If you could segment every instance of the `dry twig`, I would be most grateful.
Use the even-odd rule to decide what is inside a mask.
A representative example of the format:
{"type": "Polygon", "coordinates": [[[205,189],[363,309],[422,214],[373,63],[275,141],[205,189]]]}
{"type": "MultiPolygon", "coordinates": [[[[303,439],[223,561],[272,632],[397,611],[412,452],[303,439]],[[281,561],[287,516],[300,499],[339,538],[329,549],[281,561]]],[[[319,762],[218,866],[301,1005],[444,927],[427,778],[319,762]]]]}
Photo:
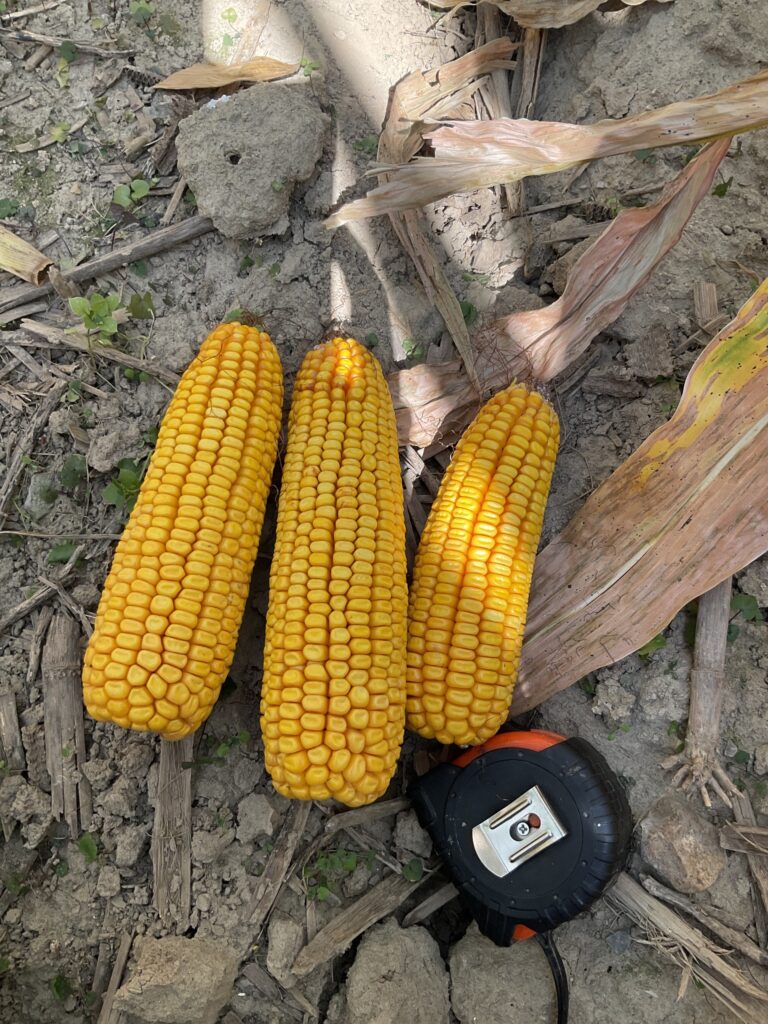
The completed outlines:
{"type": "Polygon", "coordinates": [[[192,810],[191,771],[183,767],[183,763],[191,760],[193,755],[193,735],[173,742],[161,740],[157,799],[151,845],[154,887],[154,902],[163,923],[175,922],[182,933],[187,928],[191,906],[191,852],[192,810]]]}

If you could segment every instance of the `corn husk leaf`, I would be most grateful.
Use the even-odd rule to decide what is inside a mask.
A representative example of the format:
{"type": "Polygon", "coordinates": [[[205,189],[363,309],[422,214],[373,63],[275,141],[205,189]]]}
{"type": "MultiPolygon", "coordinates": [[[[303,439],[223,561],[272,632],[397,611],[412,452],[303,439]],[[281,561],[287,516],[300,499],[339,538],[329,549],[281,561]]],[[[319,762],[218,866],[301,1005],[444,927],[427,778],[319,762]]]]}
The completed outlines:
{"type": "Polygon", "coordinates": [[[682,607],[768,551],[768,320],[768,283],[766,279],[727,326],[706,346],[689,373],[678,408],[670,420],[656,431],[592,495],[561,534],[537,558],[519,679],[515,692],[513,714],[528,709],[596,669],[620,660],[658,634],[682,607]]]}
{"type": "Polygon", "coordinates": [[[253,82],[266,82],[286,77],[297,72],[300,65],[287,63],[267,57],[258,57],[244,63],[228,65],[222,65],[199,63],[174,73],[156,84],[155,88],[175,90],[214,89],[244,81],[253,82]]]}
{"type": "Polygon", "coordinates": [[[45,270],[53,261],[33,246],[4,227],[0,225],[0,268],[33,285],[39,285],[45,270]]]}
{"type": "MultiPolygon", "coordinates": [[[[532,28],[555,28],[574,23],[605,4],[608,0],[487,0],[496,6],[505,14],[512,18],[521,26],[532,28]]],[[[451,10],[464,6],[472,6],[472,0],[430,0],[432,6],[451,10]]],[[[625,5],[636,6],[646,2],[646,0],[620,0],[625,5]]],[[[656,0],[663,4],[672,0],[656,0]]]]}
{"type": "MultiPolygon", "coordinates": [[[[614,321],[677,241],[698,204],[709,193],[715,173],[728,149],[728,138],[706,146],[665,189],[658,200],[647,207],[623,210],[574,265],[561,298],[543,309],[519,312],[493,322],[476,336],[476,363],[484,394],[496,392],[514,380],[548,381],[568,367],[587,347],[592,339],[614,321]]],[[[478,408],[479,398],[457,361],[436,365],[421,365],[390,375],[389,383],[396,409],[400,442],[424,447],[438,440],[450,441],[467,425],[478,408]]]]}
{"type": "Polygon", "coordinates": [[[422,157],[393,171],[389,180],[363,198],[345,205],[325,222],[333,228],[349,221],[421,206],[453,194],[567,169],[604,157],[646,149],[706,141],[763,127],[768,124],[768,70],[713,94],[679,102],[619,120],[603,120],[590,125],[511,119],[455,122],[424,135],[434,145],[435,157],[422,157]]]}

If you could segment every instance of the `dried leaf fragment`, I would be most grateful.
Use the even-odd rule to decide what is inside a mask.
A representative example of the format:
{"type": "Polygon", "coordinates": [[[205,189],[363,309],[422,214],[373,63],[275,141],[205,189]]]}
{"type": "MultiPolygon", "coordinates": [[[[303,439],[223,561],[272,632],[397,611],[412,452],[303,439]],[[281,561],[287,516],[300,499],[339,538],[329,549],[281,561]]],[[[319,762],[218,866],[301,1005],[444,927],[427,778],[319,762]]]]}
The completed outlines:
{"type": "Polygon", "coordinates": [[[684,605],[768,551],[768,476],[764,469],[768,455],[768,278],[744,305],[735,318],[709,343],[690,371],[677,410],[592,495],[561,534],[537,558],[519,679],[513,702],[512,714],[528,709],[596,669],[620,660],[658,634],[684,605]]]}
{"type": "Polygon", "coordinates": [[[33,246],[4,227],[0,226],[0,268],[33,285],[39,285],[45,270],[53,261],[33,246]]]}
{"type": "Polygon", "coordinates": [[[434,147],[435,157],[417,157],[414,161],[392,170],[389,180],[363,198],[347,204],[328,219],[327,226],[336,227],[349,221],[422,206],[452,194],[559,171],[605,157],[644,149],[706,141],[763,127],[768,124],[768,70],[715,93],[675,103],[618,120],[608,119],[586,125],[516,119],[474,120],[449,123],[424,136],[434,147]]]}
{"type": "MultiPolygon", "coordinates": [[[[489,0],[503,12],[515,20],[519,25],[529,28],[556,28],[571,24],[591,13],[607,2],[607,0],[489,0]]],[[[433,6],[448,9],[471,5],[470,0],[431,0],[433,6]]],[[[621,0],[625,5],[636,6],[645,3],[647,0],[621,0]]],[[[666,3],[672,0],[657,0],[657,2],[666,3]]]]}
{"type": "Polygon", "coordinates": [[[206,63],[199,63],[176,72],[159,82],[154,88],[177,90],[210,89],[226,86],[242,81],[257,82],[266,82],[290,76],[298,71],[300,65],[287,63],[267,57],[258,57],[244,63],[231,65],[218,65],[206,63]]]}

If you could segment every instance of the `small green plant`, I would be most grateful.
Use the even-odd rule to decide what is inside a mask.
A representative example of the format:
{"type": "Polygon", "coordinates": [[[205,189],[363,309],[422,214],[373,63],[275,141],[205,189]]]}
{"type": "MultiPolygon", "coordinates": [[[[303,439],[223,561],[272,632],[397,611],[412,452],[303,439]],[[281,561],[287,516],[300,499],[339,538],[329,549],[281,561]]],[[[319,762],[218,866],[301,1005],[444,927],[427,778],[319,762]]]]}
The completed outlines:
{"type": "Polygon", "coordinates": [[[65,1002],[73,993],[73,986],[67,977],[62,974],[58,974],[50,981],[50,986],[54,996],[59,1002],[65,1002]]]}
{"type": "Polygon", "coordinates": [[[377,155],[379,139],[377,135],[371,134],[363,137],[357,140],[353,143],[353,148],[357,151],[372,157],[377,155]]]}
{"type": "Polygon", "coordinates": [[[0,957],[0,975],[8,972],[11,968],[11,961],[6,957],[0,957]]]}
{"type": "Polygon", "coordinates": [[[68,299],[69,309],[82,320],[83,324],[89,333],[97,333],[100,339],[106,342],[118,332],[118,324],[113,315],[120,304],[120,297],[113,293],[103,295],[97,292],[88,297],[76,296],[68,299]]]}
{"type": "Polygon", "coordinates": [[[269,274],[272,278],[276,278],[279,274],[280,270],[280,262],[273,262],[268,269],[269,274]]]}
{"type": "Polygon", "coordinates": [[[67,138],[71,129],[71,124],[67,122],[60,122],[53,125],[50,131],[50,137],[57,143],[63,143],[67,138]]]}
{"type": "Polygon", "coordinates": [[[314,862],[304,868],[304,880],[308,899],[323,902],[328,899],[331,893],[335,891],[340,880],[349,875],[356,869],[359,859],[355,852],[340,847],[334,850],[325,851],[317,856],[314,862]]]}
{"type": "Polygon", "coordinates": [[[424,872],[424,865],[420,858],[414,857],[406,863],[401,866],[402,874],[408,881],[415,882],[419,881],[422,877],[424,872]]]}
{"type": "Polygon", "coordinates": [[[306,57],[300,58],[299,64],[303,74],[306,77],[310,77],[312,73],[320,69],[320,64],[306,57]]]}
{"type": "Polygon", "coordinates": [[[486,273],[465,272],[461,275],[463,280],[469,282],[475,281],[484,286],[488,285],[490,279],[490,275],[486,273]]]}
{"type": "Polygon", "coordinates": [[[146,0],[131,0],[129,7],[129,15],[132,21],[137,25],[141,27],[145,27],[154,13],[154,5],[146,0]]]}
{"type": "Polygon", "coordinates": [[[633,158],[640,162],[647,162],[655,156],[654,150],[651,148],[646,148],[633,151],[633,158]]]}
{"type": "Polygon", "coordinates": [[[747,766],[750,761],[750,754],[746,751],[742,749],[738,749],[731,759],[733,763],[742,766],[747,766]]]}
{"type": "Polygon", "coordinates": [[[123,367],[123,375],[126,380],[133,382],[145,382],[150,380],[150,376],[146,371],[142,371],[131,367],[123,367]]]}
{"type": "Polygon", "coordinates": [[[30,890],[29,886],[24,883],[23,878],[13,871],[8,875],[2,877],[2,881],[6,889],[15,897],[20,897],[28,893],[30,890]]]}
{"type": "Polygon", "coordinates": [[[730,606],[732,611],[742,616],[747,621],[762,621],[762,616],[758,602],[754,596],[747,594],[735,593],[732,597],[730,606]]]}
{"type": "Polygon", "coordinates": [[[0,199],[0,219],[5,219],[13,217],[17,213],[20,208],[20,204],[16,199],[7,197],[0,199]]]}
{"type": "Polygon", "coordinates": [[[158,26],[160,31],[165,34],[171,36],[179,35],[181,28],[179,23],[171,14],[163,13],[158,17],[158,26]]]}
{"type": "Polygon", "coordinates": [[[271,188],[273,192],[277,193],[281,193],[285,188],[285,183],[283,179],[274,179],[271,183],[271,188]]]}
{"type": "Polygon", "coordinates": [[[112,201],[117,205],[125,209],[130,209],[136,205],[147,196],[152,185],[141,177],[133,180],[128,184],[123,184],[116,187],[114,191],[112,201]]]}
{"type": "Polygon", "coordinates": [[[67,88],[69,83],[70,65],[78,56],[78,50],[76,45],[70,40],[64,40],[59,47],[58,52],[58,61],[55,76],[57,83],[61,89],[67,88]]]}
{"type": "Polygon", "coordinates": [[[247,730],[242,730],[234,736],[221,740],[213,736],[206,737],[206,755],[189,762],[182,762],[182,768],[187,769],[203,765],[224,765],[229,754],[235,749],[247,746],[251,739],[251,733],[247,730]]]}
{"type": "Polygon", "coordinates": [[[141,463],[129,458],[124,458],[118,464],[118,475],[102,490],[102,499],[105,503],[113,505],[118,508],[130,511],[134,505],[140,489],[141,483],[146,466],[146,460],[141,463]]]}
{"type": "Polygon", "coordinates": [[[424,358],[425,353],[424,346],[410,338],[407,338],[402,341],[402,348],[407,358],[416,360],[424,358]]]}
{"type": "Polygon", "coordinates": [[[72,555],[75,549],[75,543],[71,542],[62,542],[55,545],[51,548],[48,554],[47,560],[49,564],[64,564],[68,562],[72,555]]]}
{"type": "Polygon", "coordinates": [[[241,260],[238,269],[238,274],[245,274],[250,268],[254,266],[254,259],[249,255],[245,255],[241,260]]]}
{"type": "Polygon", "coordinates": [[[139,260],[129,265],[129,268],[138,276],[142,278],[147,278],[149,271],[148,263],[144,260],[139,260]]]}
{"type": "Polygon", "coordinates": [[[721,198],[726,196],[733,182],[733,175],[726,180],[725,178],[712,188],[712,195],[721,198]]]}
{"type": "Polygon", "coordinates": [[[127,311],[132,318],[137,320],[154,319],[155,315],[155,311],[151,292],[147,291],[143,293],[136,292],[132,295],[127,307],[127,311]]]}
{"type": "Polygon", "coordinates": [[[230,24],[234,24],[237,20],[238,15],[236,9],[233,7],[229,7],[224,9],[221,13],[221,19],[230,24]]]}
{"type": "Polygon", "coordinates": [[[471,326],[478,318],[478,309],[470,302],[465,300],[460,302],[460,305],[463,317],[467,326],[471,326]]]}
{"type": "Polygon", "coordinates": [[[67,876],[69,873],[69,866],[68,862],[64,859],[57,861],[54,867],[54,871],[57,876],[62,878],[67,876]]]}
{"type": "Polygon", "coordinates": [[[84,857],[87,864],[95,862],[98,857],[98,846],[95,838],[93,834],[89,832],[84,832],[77,841],[77,846],[84,857]]]}
{"type": "Polygon", "coordinates": [[[363,340],[365,346],[370,349],[374,349],[378,345],[380,340],[378,336],[375,332],[371,332],[366,334],[363,340]]]}
{"type": "Polygon", "coordinates": [[[667,642],[665,638],[662,634],[658,634],[637,650],[637,654],[643,658],[647,658],[656,651],[665,647],[667,642]]]}

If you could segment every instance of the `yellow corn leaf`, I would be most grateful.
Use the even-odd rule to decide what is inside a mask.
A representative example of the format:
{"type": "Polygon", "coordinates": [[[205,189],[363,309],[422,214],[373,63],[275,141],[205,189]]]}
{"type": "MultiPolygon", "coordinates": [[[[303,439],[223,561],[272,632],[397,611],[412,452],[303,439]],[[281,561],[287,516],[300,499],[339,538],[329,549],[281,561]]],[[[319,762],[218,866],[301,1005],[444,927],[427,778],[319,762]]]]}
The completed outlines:
{"type": "MultiPolygon", "coordinates": [[[[728,138],[706,146],[650,206],[623,210],[574,265],[561,298],[542,309],[515,313],[491,323],[475,337],[476,365],[484,394],[496,392],[515,379],[547,381],[560,373],[584,351],[591,340],[619,316],[629,300],[648,279],[659,262],[678,241],[686,224],[702,199],[709,194],[715,173],[728,149],[728,138]]],[[[401,442],[424,447],[439,439],[449,442],[468,424],[478,407],[478,395],[456,360],[445,364],[416,366],[390,375],[389,382],[395,406],[401,442]]]]}
{"type": "Polygon", "coordinates": [[[768,280],[764,282],[727,326],[709,343],[690,371],[674,417],[656,431],[592,495],[561,534],[537,558],[520,673],[512,713],[528,709],[596,669],[620,660],[658,634],[684,605],[753,561],[768,549],[768,280]]]}
{"type": "Polygon", "coordinates": [[[34,285],[39,285],[43,274],[52,261],[41,252],[6,228],[0,226],[0,268],[34,285]]]}
{"type": "Polygon", "coordinates": [[[366,197],[345,205],[325,222],[332,228],[347,222],[424,205],[453,194],[567,169],[599,158],[651,148],[700,142],[760,128],[768,124],[768,70],[750,78],[725,88],[717,93],[675,103],[623,119],[599,121],[591,125],[508,119],[455,122],[424,135],[434,146],[435,157],[422,157],[393,171],[388,181],[371,191],[366,197]]]}
{"type": "Polygon", "coordinates": [[[266,57],[258,57],[242,64],[222,65],[199,63],[174,73],[157,84],[154,88],[175,90],[210,89],[218,88],[242,81],[257,82],[266,82],[292,75],[298,71],[299,65],[286,63],[266,57]]]}
{"type": "MultiPolygon", "coordinates": [[[[574,23],[607,2],[607,0],[488,0],[522,26],[534,28],[555,28],[574,23]]],[[[433,6],[448,9],[453,9],[464,6],[471,6],[471,0],[430,0],[433,6]]],[[[636,6],[646,2],[646,0],[620,0],[627,5],[636,6]]],[[[663,4],[672,0],[657,0],[663,4]]]]}

